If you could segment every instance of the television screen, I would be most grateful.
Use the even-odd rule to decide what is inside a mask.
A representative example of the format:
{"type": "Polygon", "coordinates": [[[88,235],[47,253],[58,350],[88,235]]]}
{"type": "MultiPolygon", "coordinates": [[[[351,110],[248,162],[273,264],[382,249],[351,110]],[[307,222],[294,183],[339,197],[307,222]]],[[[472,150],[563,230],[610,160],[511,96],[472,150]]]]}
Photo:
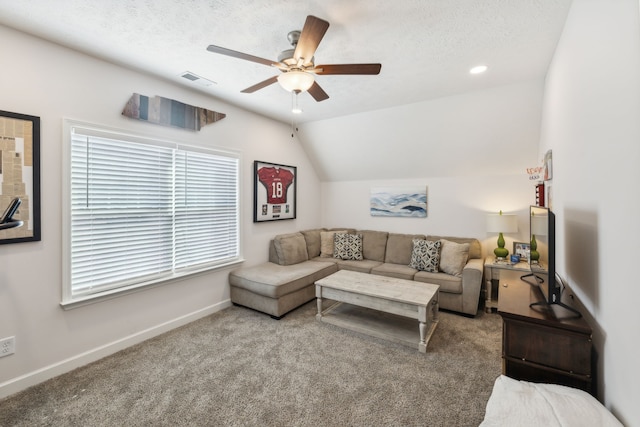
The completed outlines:
{"type": "Polygon", "coordinates": [[[536,206],[530,206],[530,258],[529,262],[532,275],[537,281],[544,296],[546,303],[551,304],[560,302],[561,290],[557,284],[555,277],[555,215],[549,208],[536,206]]]}
{"type": "MultiPolygon", "coordinates": [[[[530,307],[538,306],[557,307],[562,307],[569,311],[571,317],[581,317],[580,313],[574,308],[561,302],[563,287],[556,273],[555,256],[556,256],[555,215],[548,207],[530,206],[530,257],[529,261],[531,274],[521,277],[534,277],[536,285],[540,288],[544,297],[543,301],[531,303],[530,307]]],[[[566,310],[561,316],[566,317],[566,310]]],[[[558,315],[554,309],[554,316],[558,315]]]]}

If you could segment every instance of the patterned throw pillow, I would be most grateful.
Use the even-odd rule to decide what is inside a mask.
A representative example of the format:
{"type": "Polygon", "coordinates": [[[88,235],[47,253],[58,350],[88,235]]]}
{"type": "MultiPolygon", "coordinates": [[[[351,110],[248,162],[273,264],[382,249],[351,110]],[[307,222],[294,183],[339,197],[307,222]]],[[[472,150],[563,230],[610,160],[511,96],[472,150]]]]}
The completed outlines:
{"type": "Polygon", "coordinates": [[[334,236],[334,258],[346,260],[363,260],[362,251],[362,234],[356,234],[336,233],[334,236]]]}
{"type": "Polygon", "coordinates": [[[441,241],[432,241],[421,239],[413,239],[413,249],[411,258],[410,267],[423,271],[432,272],[438,272],[440,257],[440,253],[441,241]]]}

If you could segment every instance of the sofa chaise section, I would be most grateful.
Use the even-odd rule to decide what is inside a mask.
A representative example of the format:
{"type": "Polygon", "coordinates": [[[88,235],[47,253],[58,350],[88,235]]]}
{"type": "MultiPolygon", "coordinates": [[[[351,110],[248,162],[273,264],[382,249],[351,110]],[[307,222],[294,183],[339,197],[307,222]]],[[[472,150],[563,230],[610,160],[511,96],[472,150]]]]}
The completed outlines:
{"type": "Polygon", "coordinates": [[[229,274],[230,292],[231,301],[235,304],[254,309],[268,314],[275,318],[279,318],[296,308],[315,298],[315,282],[337,271],[336,264],[329,262],[304,261],[293,265],[285,266],[269,262],[250,267],[244,267],[233,271],[229,274]]]}
{"type": "Polygon", "coordinates": [[[315,298],[315,282],[337,271],[337,267],[334,263],[309,261],[307,240],[301,232],[279,235],[270,242],[269,255],[269,261],[252,267],[244,267],[234,270],[229,274],[230,296],[233,303],[263,312],[277,318],[315,298]]]}

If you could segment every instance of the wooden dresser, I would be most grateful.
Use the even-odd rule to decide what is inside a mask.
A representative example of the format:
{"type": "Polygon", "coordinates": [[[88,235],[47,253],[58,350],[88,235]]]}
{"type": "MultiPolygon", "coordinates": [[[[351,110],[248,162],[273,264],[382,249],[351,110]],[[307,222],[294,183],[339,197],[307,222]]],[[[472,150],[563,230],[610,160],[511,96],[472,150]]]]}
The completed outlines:
{"type": "MultiPolygon", "coordinates": [[[[575,387],[596,395],[595,385],[592,378],[595,373],[592,340],[592,330],[583,318],[576,318],[574,314],[559,306],[539,306],[533,309],[528,306],[532,303],[543,300],[543,295],[539,288],[520,279],[523,273],[515,271],[505,271],[500,275],[498,313],[503,317],[503,341],[502,346],[503,374],[516,379],[537,382],[553,383],[575,387]]],[[[565,304],[571,304],[563,298],[565,304]]]]}

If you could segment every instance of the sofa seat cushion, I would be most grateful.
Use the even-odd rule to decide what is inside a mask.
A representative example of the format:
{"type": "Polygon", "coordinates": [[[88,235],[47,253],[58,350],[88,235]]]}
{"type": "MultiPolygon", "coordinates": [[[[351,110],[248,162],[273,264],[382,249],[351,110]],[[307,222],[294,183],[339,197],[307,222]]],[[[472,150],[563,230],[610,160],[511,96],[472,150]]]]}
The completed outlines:
{"type": "Polygon", "coordinates": [[[371,274],[375,274],[390,277],[392,277],[409,280],[413,280],[414,277],[418,270],[405,265],[389,263],[384,263],[380,265],[371,269],[371,274]]]}
{"type": "Polygon", "coordinates": [[[332,263],[337,264],[338,260],[339,262],[340,260],[333,258],[329,258],[321,256],[316,257],[309,260],[311,261],[318,262],[332,263]]]}
{"type": "Polygon", "coordinates": [[[462,277],[453,276],[445,273],[440,272],[436,273],[423,271],[418,271],[415,275],[413,279],[417,281],[439,285],[440,287],[440,291],[449,293],[460,294],[462,293],[462,277]]]}
{"type": "Polygon", "coordinates": [[[232,271],[229,275],[229,282],[231,286],[235,286],[262,295],[273,298],[277,298],[311,285],[316,281],[321,279],[332,273],[337,271],[337,264],[329,262],[306,261],[293,265],[283,266],[269,262],[250,267],[243,267],[232,271]]]}
{"type": "Polygon", "coordinates": [[[382,262],[370,260],[352,261],[354,260],[335,260],[339,270],[347,270],[360,272],[365,273],[370,273],[373,268],[380,266],[382,262]]]}

